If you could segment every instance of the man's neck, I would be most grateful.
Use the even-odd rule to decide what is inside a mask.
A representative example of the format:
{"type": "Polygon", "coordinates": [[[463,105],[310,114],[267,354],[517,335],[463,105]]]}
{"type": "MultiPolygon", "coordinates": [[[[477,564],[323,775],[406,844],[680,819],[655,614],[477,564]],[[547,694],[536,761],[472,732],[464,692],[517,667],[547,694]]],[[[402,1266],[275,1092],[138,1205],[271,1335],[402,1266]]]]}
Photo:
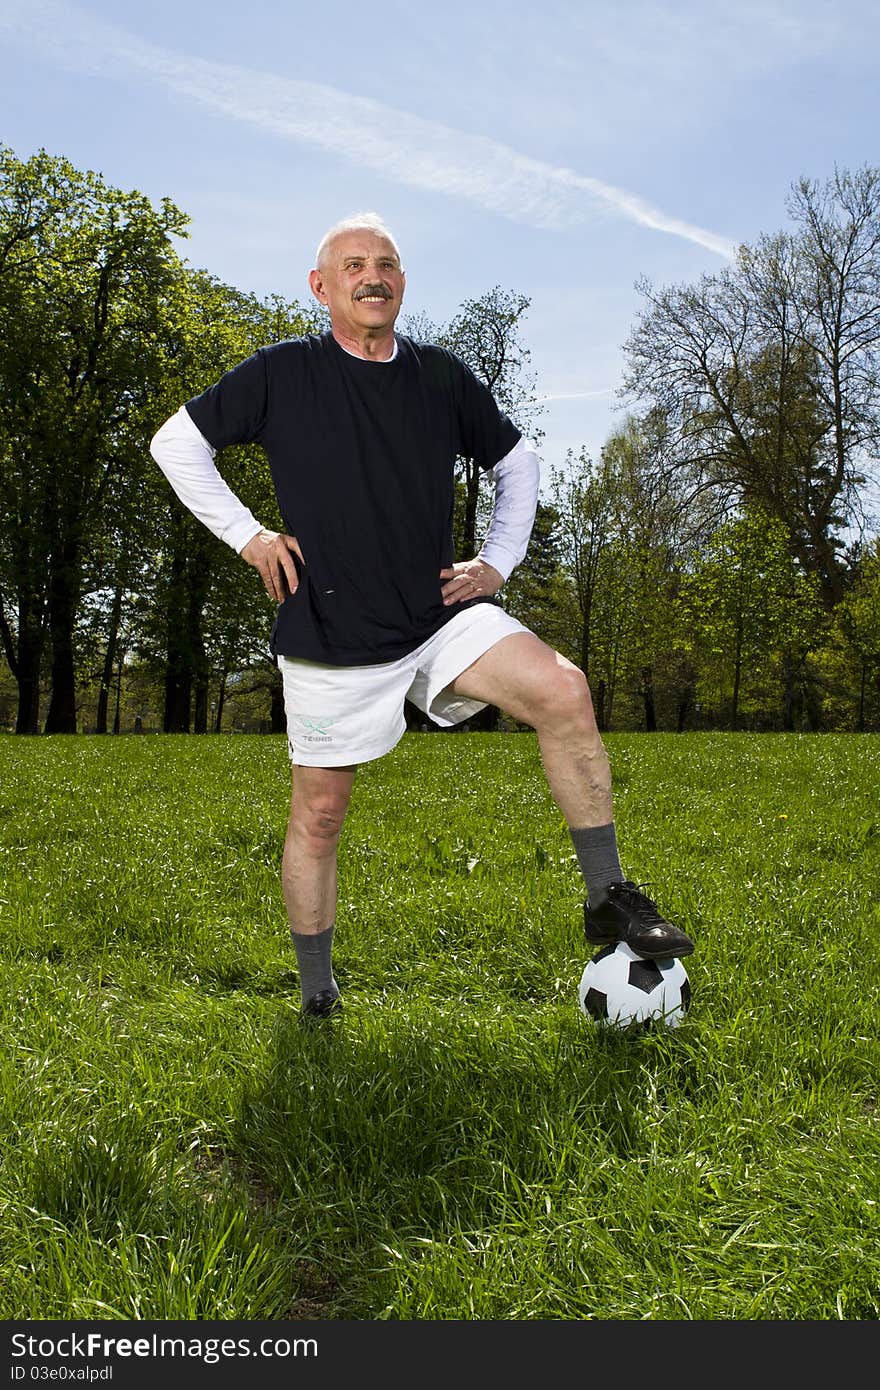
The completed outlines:
{"type": "Polygon", "coordinates": [[[331,326],[333,336],[339,345],[349,354],[369,360],[386,361],[394,355],[396,344],[393,328],[375,336],[367,335],[356,338],[331,326]]]}

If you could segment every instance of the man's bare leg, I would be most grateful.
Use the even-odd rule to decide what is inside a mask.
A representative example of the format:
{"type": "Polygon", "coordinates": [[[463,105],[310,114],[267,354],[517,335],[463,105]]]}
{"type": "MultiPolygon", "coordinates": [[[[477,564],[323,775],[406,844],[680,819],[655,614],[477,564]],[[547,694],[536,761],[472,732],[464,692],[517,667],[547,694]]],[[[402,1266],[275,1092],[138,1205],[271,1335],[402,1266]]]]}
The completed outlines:
{"type": "Polygon", "coordinates": [[[332,973],[331,957],[337,895],[337,848],[354,781],[356,767],[320,768],[295,765],[289,819],[282,860],[282,887],[292,939],[297,956],[304,1012],[320,1017],[327,1013],[339,991],[332,973]]]}
{"type": "Polygon", "coordinates": [[[519,722],[529,724],[536,732],[549,787],[569,827],[601,826],[613,822],[613,810],[610,762],[597,726],[587,680],[582,671],[532,633],[514,633],[500,640],[452,682],[453,691],[499,706],[519,722]]]}
{"type": "Polygon", "coordinates": [[[550,790],[568,825],[587,889],[584,918],[588,942],[599,943],[623,938],[639,954],[656,957],[688,955],[694,948],[691,939],[661,916],[655,904],[625,878],[618,855],[614,822],[610,762],[596,722],[588,683],[582,671],[532,633],[514,633],[498,641],[452,683],[453,692],[492,703],[535,729],[550,790]]]}

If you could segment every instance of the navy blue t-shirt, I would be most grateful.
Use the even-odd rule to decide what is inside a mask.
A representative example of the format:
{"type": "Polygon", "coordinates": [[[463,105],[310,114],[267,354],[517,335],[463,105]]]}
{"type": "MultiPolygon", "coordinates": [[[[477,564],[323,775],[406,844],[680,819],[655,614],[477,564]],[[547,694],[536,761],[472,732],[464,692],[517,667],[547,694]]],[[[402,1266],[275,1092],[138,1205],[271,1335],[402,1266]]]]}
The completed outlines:
{"type": "Polygon", "coordinates": [[[416,648],[466,604],[443,607],[439,571],[453,563],[454,467],[457,455],[472,458],[484,469],[491,468],[515,446],[521,433],[497,405],[487,387],[450,351],[397,335],[398,354],[390,363],[352,357],[327,331],[260,348],[185,406],[196,426],[215,449],[258,441],[266,452],[286,532],[296,536],[304,557],[299,586],[279,607],[270,642],[275,653],[344,666],[390,661],[416,648]]]}

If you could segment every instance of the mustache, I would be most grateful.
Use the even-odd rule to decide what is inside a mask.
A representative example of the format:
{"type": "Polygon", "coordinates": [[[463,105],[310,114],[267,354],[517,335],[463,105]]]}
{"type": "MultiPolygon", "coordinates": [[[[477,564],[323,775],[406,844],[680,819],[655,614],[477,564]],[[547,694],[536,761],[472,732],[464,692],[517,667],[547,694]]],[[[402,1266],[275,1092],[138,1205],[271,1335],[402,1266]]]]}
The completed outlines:
{"type": "Polygon", "coordinates": [[[387,300],[392,298],[391,292],[382,284],[361,287],[354,295],[355,300],[359,300],[368,297],[381,297],[387,300]]]}

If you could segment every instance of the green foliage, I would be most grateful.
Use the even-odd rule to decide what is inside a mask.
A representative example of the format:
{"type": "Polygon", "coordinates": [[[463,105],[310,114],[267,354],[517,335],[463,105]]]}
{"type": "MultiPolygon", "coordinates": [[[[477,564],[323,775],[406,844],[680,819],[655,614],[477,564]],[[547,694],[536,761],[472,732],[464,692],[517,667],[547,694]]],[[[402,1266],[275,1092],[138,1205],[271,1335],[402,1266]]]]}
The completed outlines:
{"type": "Polygon", "coordinates": [[[560,575],[559,515],[555,508],[539,502],[527,551],[523,560],[514,570],[503,590],[504,607],[552,645],[558,647],[563,635],[557,601],[557,581],[560,575]]]}
{"type": "Polygon", "coordinates": [[[754,507],[716,529],[682,580],[676,615],[682,626],[682,639],[699,669],[699,697],[704,707],[715,709],[735,728],[741,716],[758,715],[768,707],[780,706],[788,672],[803,669],[808,657],[822,642],[824,622],[815,579],[802,573],[792,557],[786,527],[754,507]]]}
{"type": "MultiPolygon", "coordinates": [[[[139,636],[138,654],[151,663],[164,682],[163,727],[169,732],[206,731],[209,708],[209,689],[224,691],[227,678],[243,670],[257,670],[267,686],[277,677],[267,652],[274,611],[255,573],[185,510],[155,467],[152,490],[158,546],[153,555],[149,587],[151,598],[139,636]]],[[[182,268],[174,288],[161,397],[154,410],[151,433],[174,411],[264,344],[311,332],[316,322],[299,306],[272,295],[263,300],[236,290],[204,272],[182,268]]],[[[218,463],[229,486],[266,527],[283,528],[267,461],[259,446],[226,449],[218,463]]]]}
{"type": "MultiPolygon", "coordinates": [[[[602,728],[718,727],[864,729],[880,728],[880,671],[876,539],[844,553],[842,528],[857,513],[878,434],[879,240],[880,172],[867,168],[818,185],[802,179],[791,190],[792,230],[740,248],[736,264],[695,284],[645,291],[647,303],[628,345],[627,384],[641,408],[610,435],[597,461],[573,450],[550,476],[526,557],[502,591],[503,603],[551,645],[587,671],[602,728]]],[[[27,732],[114,728],[161,727],[167,730],[280,727],[279,677],[266,649],[274,613],[254,572],[182,508],[149,455],[149,439],[166,417],[261,345],[327,327],[323,315],[273,293],[260,299],[186,263],[177,249],[189,219],[172,202],[109,186],[101,176],[41,151],[24,161],[0,145],[0,727],[27,732]]],[[[464,358],[525,433],[542,440],[530,353],[521,335],[530,299],[497,286],[463,304],[445,327],[411,316],[405,330],[443,343],[464,358]]],[[[264,525],[282,526],[264,454],[252,447],[225,451],[219,465],[230,485],[264,525]]],[[[474,460],[461,459],[456,489],[455,544],[459,559],[474,554],[489,523],[491,495],[474,460]]]]}
{"type": "Polygon", "coordinates": [[[841,625],[854,651],[867,668],[875,672],[880,668],[880,538],[875,538],[864,554],[859,556],[854,569],[854,580],[840,608],[841,625]]]}
{"type": "MultiPolygon", "coordinates": [[[[167,726],[188,728],[204,707],[207,682],[254,663],[268,669],[266,650],[272,615],[256,578],[176,502],[149,455],[149,439],[167,416],[261,344],[310,330],[314,320],[276,294],[261,301],[181,262],[171,238],[185,235],[186,217],[166,199],[157,210],[139,192],[124,192],[43,152],[24,162],[0,146],[0,578],[0,632],[5,657],[19,687],[18,729],[72,732],[77,726],[77,701],[98,700],[98,723],[105,722],[109,686],[135,651],[161,669],[167,726]],[[48,710],[39,700],[46,650],[52,658],[48,710]]],[[[252,449],[231,451],[222,463],[230,484],[267,526],[281,525],[263,453],[252,449]]]]}
{"type": "Polygon", "coordinates": [[[41,152],[24,162],[0,146],[0,577],[6,654],[22,692],[19,727],[34,732],[40,661],[47,632],[52,641],[52,696],[46,724],[57,732],[75,729],[73,632],[90,560],[120,510],[130,514],[143,475],[142,418],[159,365],[163,296],[178,262],[169,238],[184,234],[187,219],[167,198],[157,210],[141,193],[110,188],[98,174],[77,172],[68,162],[41,152]]]}
{"type": "Polygon", "coordinates": [[[631,417],[607,442],[597,462],[582,452],[577,460],[569,453],[566,470],[551,470],[551,494],[560,516],[561,555],[572,581],[571,592],[578,609],[579,646],[575,658],[590,678],[601,728],[610,728],[616,716],[624,727],[634,716],[650,731],[657,727],[664,684],[678,704],[692,681],[683,664],[674,617],[680,575],[695,544],[703,518],[699,506],[684,497],[678,477],[664,468],[664,436],[659,416],[641,420],[631,417]]]}

